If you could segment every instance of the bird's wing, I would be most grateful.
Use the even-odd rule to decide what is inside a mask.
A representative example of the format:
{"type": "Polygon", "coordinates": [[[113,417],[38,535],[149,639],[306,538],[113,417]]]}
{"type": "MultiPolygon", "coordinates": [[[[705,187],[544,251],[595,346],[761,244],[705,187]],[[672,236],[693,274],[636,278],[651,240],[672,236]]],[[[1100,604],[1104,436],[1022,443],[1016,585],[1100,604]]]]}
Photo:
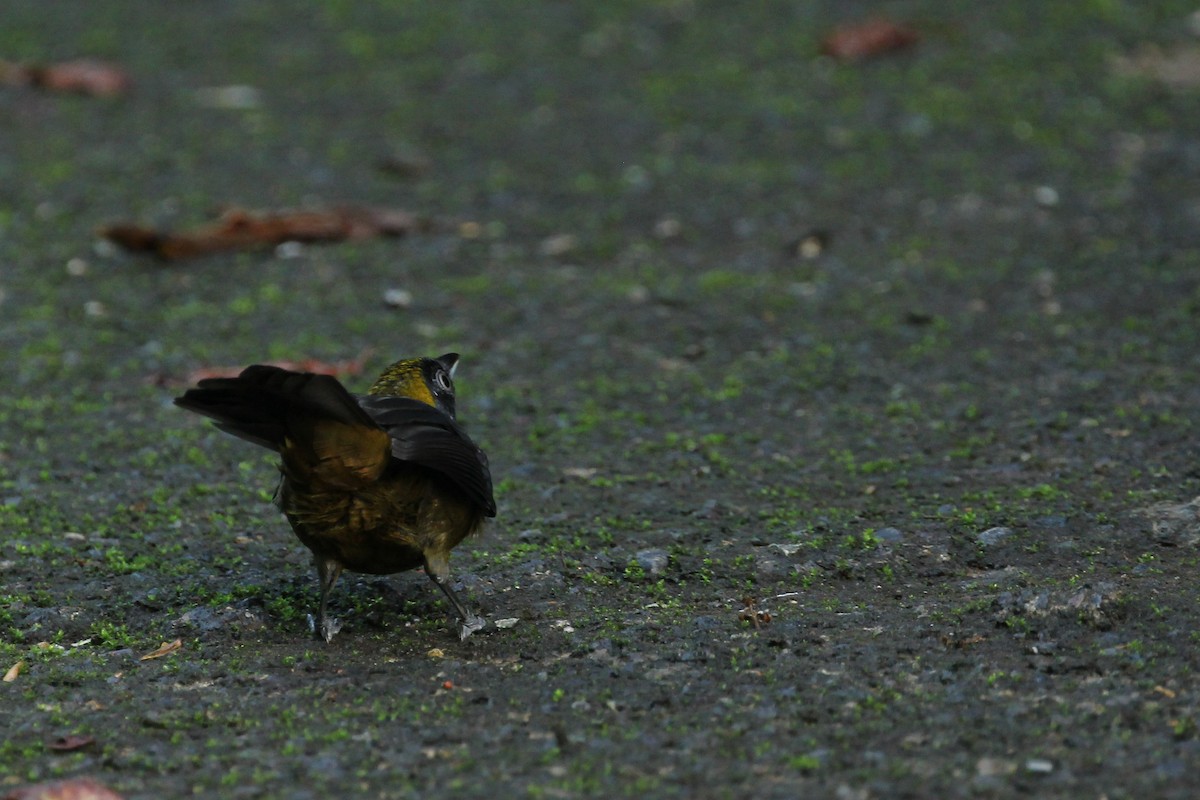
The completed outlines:
{"type": "Polygon", "coordinates": [[[473,502],[482,508],[487,516],[495,516],[496,510],[488,461],[482,450],[476,446],[451,417],[433,406],[410,398],[386,396],[359,397],[360,406],[391,436],[391,456],[399,460],[417,464],[439,472],[451,481],[473,502]]]}
{"type": "Polygon", "coordinates": [[[216,420],[217,427],[231,434],[282,453],[286,464],[293,465],[305,478],[348,489],[377,479],[386,467],[390,453],[390,439],[386,433],[333,376],[296,372],[271,366],[252,365],[235,377],[206,379],[174,401],[178,405],[216,420]]]}

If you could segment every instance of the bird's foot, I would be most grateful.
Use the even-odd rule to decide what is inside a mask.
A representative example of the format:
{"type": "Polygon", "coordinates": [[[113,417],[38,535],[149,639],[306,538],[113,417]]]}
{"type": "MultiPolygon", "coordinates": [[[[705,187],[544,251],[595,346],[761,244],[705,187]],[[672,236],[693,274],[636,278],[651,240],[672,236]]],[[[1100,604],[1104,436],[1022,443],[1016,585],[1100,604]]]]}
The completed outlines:
{"type": "Polygon", "coordinates": [[[464,640],[474,633],[483,629],[486,625],[486,619],[470,613],[467,618],[460,623],[459,631],[460,641],[464,640]]]}
{"type": "Polygon", "coordinates": [[[334,637],[342,629],[342,624],[340,620],[330,616],[324,616],[318,624],[317,618],[310,613],[307,618],[310,630],[315,635],[323,639],[326,643],[330,643],[334,637]]]}

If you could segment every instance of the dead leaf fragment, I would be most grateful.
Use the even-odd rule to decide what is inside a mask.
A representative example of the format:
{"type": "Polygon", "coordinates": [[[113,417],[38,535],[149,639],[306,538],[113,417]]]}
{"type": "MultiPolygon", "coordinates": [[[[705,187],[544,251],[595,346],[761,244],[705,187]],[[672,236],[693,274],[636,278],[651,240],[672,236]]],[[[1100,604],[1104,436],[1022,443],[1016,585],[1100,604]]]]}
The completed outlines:
{"type": "Polygon", "coordinates": [[[746,622],[753,622],[755,629],[760,628],[765,624],[769,624],[772,620],[772,616],[769,611],[758,607],[756,598],[750,597],[746,597],[742,600],[744,608],[739,612],[739,620],[746,622]]]}
{"type": "Polygon", "coordinates": [[[164,642],[154,651],[145,655],[141,656],[139,660],[143,661],[155,659],[163,657],[181,649],[182,645],[181,639],[177,639],[172,642],[164,642]]]}
{"type": "Polygon", "coordinates": [[[53,781],[36,784],[12,790],[5,794],[0,800],[123,800],[122,796],[91,778],[74,778],[66,780],[53,781]]]}
{"type": "Polygon", "coordinates": [[[94,59],[81,59],[45,65],[34,65],[27,67],[33,85],[50,91],[77,93],[98,96],[116,96],[124,93],[133,85],[129,75],[120,67],[112,63],[94,59]]]}
{"type": "Polygon", "coordinates": [[[119,66],[110,62],[92,59],[79,59],[70,61],[46,64],[23,64],[11,62],[0,62],[0,82],[15,86],[32,86],[49,91],[84,94],[95,96],[116,96],[127,92],[133,84],[127,72],[119,66]]]}
{"type": "Polygon", "coordinates": [[[947,633],[940,636],[940,640],[943,646],[949,649],[960,649],[964,650],[986,641],[986,637],[979,634],[975,634],[960,637],[956,634],[947,633]]]}
{"type": "Polygon", "coordinates": [[[185,232],[162,231],[135,224],[121,223],[101,227],[96,234],[131,252],[151,254],[165,260],[177,260],[231,250],[250,250],[274,247],[287,242],[326,243],[380,236],[397,237],[429,228],[427,221],[405,210],[368,207],[341,207],[326,210],[266,212],[234,208],[227,211],[213,224],[185,232]]]}
{"type": "Polygon", "coordinates": [[[3,682],[11,682],[15,681],[25,666],[25,661],[19,660],[8,669],[3,677],[3,682]]]}
{"type": "Polygon", "coordinates": [[[915,30],[892,22],[884,18],[878,17],[858,23],[837,27],[824,38],[821,45],[821,53],[842,61],[858,61],[892,51],[908,47],[918,42],[919,36],[915,30]]]}
{"type": "Polygon", "coordinates": [[[70,752],[85,748],[95,743],[95,736],[74,734],[57,737],[49,742],[47,746],[53,751],[60,752],[70,752]]]}

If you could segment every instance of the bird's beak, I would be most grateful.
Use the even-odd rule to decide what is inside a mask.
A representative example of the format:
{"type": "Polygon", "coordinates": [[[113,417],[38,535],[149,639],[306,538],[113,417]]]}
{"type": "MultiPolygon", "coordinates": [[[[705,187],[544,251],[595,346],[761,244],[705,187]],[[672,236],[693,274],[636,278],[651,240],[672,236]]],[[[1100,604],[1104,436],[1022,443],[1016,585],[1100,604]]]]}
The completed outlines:
{"type": "Polygon", "coordinates": [[[455,353],[448,353],[434,359],[438,362],[447,370],[452,378],[453,378],[459,359],[459,354],[455,353]]]}

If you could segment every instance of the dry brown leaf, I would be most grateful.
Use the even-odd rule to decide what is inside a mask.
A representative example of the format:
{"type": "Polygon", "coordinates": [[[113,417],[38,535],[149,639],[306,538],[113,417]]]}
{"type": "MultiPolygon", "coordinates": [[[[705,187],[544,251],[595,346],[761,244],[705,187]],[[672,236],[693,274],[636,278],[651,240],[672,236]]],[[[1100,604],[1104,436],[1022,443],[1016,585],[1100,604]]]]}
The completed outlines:
{"type": "Polygon", "coordinates": [[[884,18],[874,18],[858,23],[837,27],[823,39],[821,46],[821,53],[843,61],[856,61],[911,46],[918,41],[919,36],[915,30],[892,22],[884,18]]]}
{"type": "Polygon", "coordinates": [[[772,616],[769,611],[758,607],[756,598],[752,597],[745,597],[742,602],[744,607],[739,613],[739,620],[752,622],[756,628],[760,628],[765,624],[769,624],[772,620],[772,616]]]}
{"type": "Polygon", "coordinates": [[[122,796],[91,778],[74,778],[72,779],[46,782],[11,790],[3,796],[0,800],[123,800],[122,796]]]}
{"type": "Polygon", "coordinates": [[[0,82],[15,86],[33,86],[50,91],[78,93],[99,96],[115,96],[127,92],[133,84],[126,70],[113,63],[92,59],[79,59],[70,61],[46,64],[23,64],[12,62],[0,62],[0,82]]]}
{"type": "Polygon", "coordinates": [[[183,647],[181,639],[177,639],[172,642],[164,642],[154,651],[140,657],[140,661],[144,661],[163,657],[179,650],[183,647]]]}
{"type": "Polygon", "coordinates": [[[940,638],[941,643],[948,648],[965,650],[975,645],[987,641],[985,636],[978,634],[974,634],[960,638],[957,634],[942,634],[940,638]]]}
{"type": "Polygon", "coordinates": [[[120,223],[99,228],[98,235],[132,252],[149,253],[165,260],[176,260],[231,250],[249,250],[267,248],[291,241],[311,243],[340,241],[378,236],[397,237],[428,228],[428,222],[409,212],[397,209],[358,207],[345,207],[316,211],[257,212],[234,208],[227,211],[213,224],[187,232],[167,232],[132,224],[120,223]]]}
{"type": "Polygon", "coordinates": [[[95,736],[74,734],[57,737],[48,743],[49,749],[58,752],[69,752],[81,749],[90,746],[95,743],[95,736]]]}
{"type": "Polygon", "coordinates": [[[98,96],[114,96],[122,94],[130,89],[132,82],[127,72],[113,63],[90,59],[70,61],[43,65],[32,65],[26,68],[30,76],[30,82],[34,85],[50,91],[79,93],[98,96]]]}
{"type": "Polygon", "coordinates": [[[25,666],[25,661],[19,660],[8,669],[3,677],[3,682],[11,682],[15,681],[25,666]]]}

